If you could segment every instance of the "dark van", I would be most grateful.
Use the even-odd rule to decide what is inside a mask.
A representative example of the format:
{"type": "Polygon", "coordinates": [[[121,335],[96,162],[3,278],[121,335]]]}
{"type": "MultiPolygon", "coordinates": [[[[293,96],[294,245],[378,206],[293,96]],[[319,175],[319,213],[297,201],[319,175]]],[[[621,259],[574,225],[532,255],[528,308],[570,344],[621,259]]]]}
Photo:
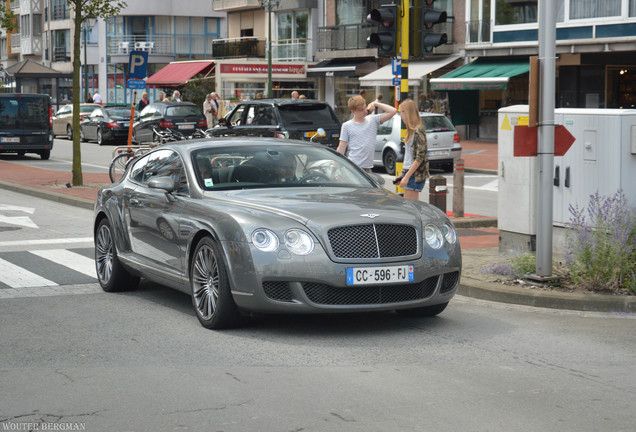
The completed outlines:
{"type": "Polygon", "coordinates": [[[26,152],[39,154],[43,160],[49,159],[53,143],[50,96],[49,95],[0,93],[0,152],[13,152],[23,156],[26,152]]]}

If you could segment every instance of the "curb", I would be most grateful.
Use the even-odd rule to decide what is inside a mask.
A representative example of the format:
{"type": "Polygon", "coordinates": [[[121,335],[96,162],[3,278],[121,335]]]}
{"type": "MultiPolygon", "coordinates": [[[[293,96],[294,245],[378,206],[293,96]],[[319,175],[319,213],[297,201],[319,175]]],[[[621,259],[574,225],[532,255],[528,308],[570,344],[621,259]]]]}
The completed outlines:
{"type": "Polygon", "coordinates": [[[582,294],[532,290],[508,285],[485,282],[469,278],[462,278],[467,280],[470,285],[460,282],[457,293],[463,296],[491,301],[544,308],[583,311],[624,313],[636,313],[636,296],[617,296],[601,294],[582,294]]]}
{"type": "Polygon", "coordinates": [[[465,168],[464,171],[467,172],[473,173],[486,174],[497,175],[498,173],[498,171],[497,170],[493,170],[476,168],[465,168]]]}
{"type": "Polygon", "coordinates": [[[498,218],[463,218],[453,219],[451,216],[451,220],[456,228],[476,228],[497,227],[498,222],[498,218]]]}
{"type": "Polygon", "coordinates": [[[72,196],[53,191],[45,190],[3,181],[0,181],[0,188],[21,193],[43,199],[45,199],[82,208],[93,210],[94,208],[95,201],[90,199],[72,196]]]}

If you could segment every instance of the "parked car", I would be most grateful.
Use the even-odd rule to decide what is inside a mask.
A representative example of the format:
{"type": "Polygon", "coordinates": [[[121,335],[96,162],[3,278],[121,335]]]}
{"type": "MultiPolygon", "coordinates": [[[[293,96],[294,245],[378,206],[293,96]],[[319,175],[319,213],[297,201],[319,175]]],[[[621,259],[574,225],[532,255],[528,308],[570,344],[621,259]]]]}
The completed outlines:
{"type": "MultiPolygon", "coordinates": [[[[429,167],[440,168],[447,172],[453,172],[454,160],[460,157],[462,151],[459,135],[452,123],[445,115],[425,112],[419,114],[427,132],[427,141],[429,153],[429,167]]],[[[403,147],[400,142],[402,122],[399,113],[391,119],[379,126],[376,141],[374,160],[374,166],[383,166],[387,173],[393,175],[395,174],[395,165],[397,160],[403,160],[403,147]]]]}
{"type": "Polygon", "coordinates": [[[80,135],[82,141],[89,141],[94,140],[100,145],[111,142],[126,142],[129,134],[130,114],[132,110],[128,107],[98,107],[91,112],[90,115],[86,116],[80,125],[80,135]]]}
{"type": "Polygon", "coordinates": [[[204,129],[207,128],[207,123],[201,108],[190,102],[156,102],[148,105],[140,112],[138,121],[135,121],[133,128],[133,140],[138,143],[159,141],[159,137],[155,136],[153,129],[161,130],[168,129],[175,129],[184,134],[191,134],[198,128],[204,129]]]}
{"type": "Polygon", "coordinates": [[[30,94],[0,93],[0,152],[14,152],[22,156],[27,152],[39,154],[42,159],[49,159],[54,140],[51,129],[51,107],[50,96],[43,94],[30,94]]]}
{"type": "Polygon", "coordinates": [[[325,102],[314,100],[264,99],[241,102],[224,118],[219,120],[219,126],[208,130],[208,134],[215,136],[251,136],[270,137],[305,140],[313,140],[334,149],[338,146],[341,124],[331,106],[325,102]],[[325,136],[317,137],[317,131],[320,127],[325,131],[325,136]]]}
{"type": "MultiPolygon", "coordinates": [[[[72,140],[73,136],[73,118],[72,114],[73,106],[72,104],[68,104],[61,107],[54,115],[52,119],[53,132],[54,136],[66,135],[68,140],[72,140]]],[[[96,108],[101,106],[99,104],[85,103],[80,103],[80,122],[96,108]]]]}
{"type": "Polygon", "coordinates": [[[315,143],[269,138],[224,138],[165,144],[130,160],[123,178],[98,192],[94,217],[95,262],[99,283],[106,292],[133,289],[142,277],[190,294],[197,318],[205,328],[225,328],[240,324],[249,313],[335,313],[394,310],[411,316],[433,316],[442,312],[456,292],[461,275],[461,252],[454,226],[444,212],[424,202],[407,200],[382,188],[382,176],[366,173],[339,153],[315,143]]]}

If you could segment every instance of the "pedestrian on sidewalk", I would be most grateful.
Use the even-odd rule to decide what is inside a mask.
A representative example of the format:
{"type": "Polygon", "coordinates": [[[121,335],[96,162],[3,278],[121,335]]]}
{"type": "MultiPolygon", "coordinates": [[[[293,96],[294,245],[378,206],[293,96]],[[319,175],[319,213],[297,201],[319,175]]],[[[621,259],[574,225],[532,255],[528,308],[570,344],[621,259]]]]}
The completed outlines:
{"type": "Polygon", "coordinates": [[[407,99],[399,105],[400,117],[406,126],[405,147],[403,169],[401,173],[395,177],[394,184],[398,183],[404,190],[404,198],[415,200],[419,200],[419,194],[422,190],[425,184],[426,179],[429,175],[428,149],[426,135],[426,130],[421,120],[417,107],[412,99],[407,99]]]}
{"type": "Polygon", "coordinates": [[[368,173],[372,171],[377,132],[379,125],[392,118],[397,112],[396,108],[376,101],[372,102],[367,105],[363,96],[354,96],[349,99],[348,106],[353,116],[353,118],[342,125],[339,144],[337,150],[340,153],[344,155],[349,148],[349,159],[368,173]],[[367,112],[372,112],[377,107],[385,111],[381,114],[373,114],[367,115],[367,112]]]}

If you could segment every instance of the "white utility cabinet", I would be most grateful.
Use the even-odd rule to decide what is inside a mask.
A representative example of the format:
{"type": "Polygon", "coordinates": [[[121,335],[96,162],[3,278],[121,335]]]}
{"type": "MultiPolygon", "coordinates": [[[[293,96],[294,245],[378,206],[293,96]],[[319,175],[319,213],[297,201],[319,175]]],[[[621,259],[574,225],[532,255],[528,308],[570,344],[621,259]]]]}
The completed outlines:
{"type": "MultiPolygon", "coordinates": [[[[562,250],[562,229],[571,220],[570,206],[587,207],[590,195],[597,192],[603,196],[610,196],[622,189],[631,206],[636,206],[636,110],[559,108],[555,110],[555,123],[565,126],[576,139],[565,156],[554,156],[553,189],[553,222],[555,227],[553,244],[556,250],[562,250]]],[[[517,105],[500,109],[498,113],[498,165],[499,184],[498,207],[498,226],[500,230],[500,251],[527,252],[536,250],[538,157],[514,157],[514,128],[518,125],[528,125],[528,105],[517,105]]]]}

